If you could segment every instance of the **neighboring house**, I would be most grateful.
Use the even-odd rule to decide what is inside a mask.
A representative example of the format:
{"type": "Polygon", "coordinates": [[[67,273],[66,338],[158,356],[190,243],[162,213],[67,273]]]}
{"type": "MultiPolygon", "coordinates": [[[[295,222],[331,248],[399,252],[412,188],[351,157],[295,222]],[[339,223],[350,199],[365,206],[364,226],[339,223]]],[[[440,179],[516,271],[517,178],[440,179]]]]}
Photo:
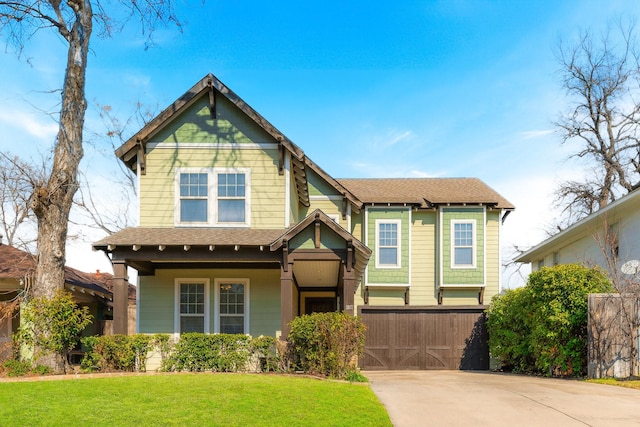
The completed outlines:
{"type": "Polygon", "coordinates": [[[610,376],[623,378],[640,374],[640,361],[637,350],[640,333],[638,317],[638,276],[640,269],[640,190],[636,190],[621,198],[535,246],[518,257],[515,262],[531,264],[531,271],[560,264],[578,263],[589,267],[600,266],[612,280],[620,294],[590,294],[589,299],[589,326],[588,343],[589,353],[588,376],[593,378],[610,376]],[[636,360],[632,358],[632,346],[636,347],[636,360]]]}
{"type": "MultiPolygon", "coordinates": [[[[6,352],[10,347],[12,333],[16,332],[19,326],[19,308],[17,304],[9,305],[17,297],[26,292],[34,279],[36,265],[34,256],[29,253],[5,244],[0,241],[0,359],[7,356],[6,352]]],[[[84,335],[90,335],[110,333],[112,314],[112,286],[113,275],[106,273],[85,273],[69,267],[65,267],[65,289],[71,293],[76,303],[81,306],[88,306],[94,322],[88,328],[84,335]]],[[[127,306],[128,311],[135,313],[135,287],[129,286],[128,300],[133,307],[131,311],[127,306]]]]}
{"type": "Polygon", "coordinates": [[[440,368],[458,358],[490,299],[500,292],[500,227],[513,205],[477,178],[430,179],[336,179],[327,174],[298,147],[213,75],[206,76],[118,149],[115,154],[139,176],[139,227],[124,229],[92,245],[108,254],[114,267],[114,330],[123,331],[128,327],[120,300],[128,266],[138,270],[138,333],[224,332],[287,337],[290,321],[303,314],[339,310],[362,315],[369,328],[367,353],[370,366],[393,368],[406,367],[429,368],[428,360],[445,345],[450,354],[437,356],[440,368]],[[432,344],[402,343],[408,334],[413,341],[427,335],[417,331],[431,323],[424,320],[425,309],[446,317],[432,344]],[[384,332],[393,313],[407,314],[417,329],[405,330],[401,321],[393,320],[397,333],[384,332]],[[418,352],[420,361],[402,365],[412,351],[418,352]],[[457,325],[470,312],[466,327],[457,325]]]}
{"type": "Polygon", "coordinates": [[[523,253],[515,261],[521,263],[530,263],[532,271],[536,271],[545,266],[549,267],[560,264],[579,263],[589,266],[598,265],[615,277],[620,275],[622,266],[628,261],[635,260],[640,260],[640,231],[640,191],[634,191],[554,235],[523,253]]]}

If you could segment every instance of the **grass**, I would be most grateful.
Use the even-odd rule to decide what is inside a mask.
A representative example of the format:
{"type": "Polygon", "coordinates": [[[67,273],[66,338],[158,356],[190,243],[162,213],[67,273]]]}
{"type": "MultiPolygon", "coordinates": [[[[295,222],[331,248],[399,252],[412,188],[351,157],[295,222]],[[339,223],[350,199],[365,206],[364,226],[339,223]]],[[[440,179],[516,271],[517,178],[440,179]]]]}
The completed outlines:
{"type": "Polygon", "coordinates": [[[640,380],[623,380],[612,378],[603,378],[599,379],[591,379],[587,381],[594,383],[612,385],[630,388],[636,389],[640,390],[640,380]]]}
{"type": "Polygon", "coordinates": [[[0,419],[3,425],[55,426],[60,425],[125,426],[217,425],[232,426],[342,426],[391,426],[387,412],[367,385],[318,380],[310,378],[274,375],[228,374],[169,374],[165,375],[131,376],[69,380],[0,383],[0,419]]]}

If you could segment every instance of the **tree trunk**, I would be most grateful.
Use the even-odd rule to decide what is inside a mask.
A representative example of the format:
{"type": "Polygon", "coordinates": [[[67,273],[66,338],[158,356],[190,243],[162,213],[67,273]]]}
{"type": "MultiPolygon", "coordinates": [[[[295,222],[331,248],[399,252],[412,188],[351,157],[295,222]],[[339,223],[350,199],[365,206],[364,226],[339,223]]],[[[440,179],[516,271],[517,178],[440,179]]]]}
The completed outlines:
{"type": "MultiPolygon", "coordinates": [[[[71,0],[67,3],[74,9],[76,19],[71,28],[59,27],[60,34],[68,41],[68,56],[63,88],[59,128],[54,150],[54,157],[51,172],[47,182],[34,189],[32,207],[38,221],[37,256],[36,280],[30,293],[35,297],[41,296],[52,298],[57,290],[64,288],[64,269],[69,216],[74,196],[78,188],[78,174],[79,164],[83,154],[83,129],[85,113],[87,106],[85,98],[85,83],[88,49],[92,28],[92,10],[89,0],[75,2],[71,0]]],[[[54,360],[40,360],[57,371],[61,368],[54,360]]]]}

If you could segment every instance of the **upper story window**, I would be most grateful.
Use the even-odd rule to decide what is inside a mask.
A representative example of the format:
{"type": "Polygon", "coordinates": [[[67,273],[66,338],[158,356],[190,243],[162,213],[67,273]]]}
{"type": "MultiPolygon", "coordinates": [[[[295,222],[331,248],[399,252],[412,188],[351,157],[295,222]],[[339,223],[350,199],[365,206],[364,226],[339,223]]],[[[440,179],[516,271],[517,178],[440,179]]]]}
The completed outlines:
{"type": "Polygon", "coordinates": [[[191,222],[199,222],[206,223],[208,220],[208,173],[179,173],[180,213],[180,222],[186,223],[191,222]]]}
{"type": "Polygon", "coordinates": [[[400,267],[400,232],[401,220],[376,220],[376,268],[395,268],[400,267]]]}
{"type": "Polygon", "coordinates": [[[460,221],[452,221],[452,247],[453,255],[452,267],[475,267],[475,221],[470,220],[460,221]]]}
{"type": "Polygon", "coordinates": [[[176,191],[178,195],[176,215],[176,225],[249,226],[250,210],[249,202],[250,174],[250,169],[201,169],[181,168],[176,171],[176,191]]]}
{"type": "Polygon", "coordinates": [[[246,175],[243,173],[217,173],[218,189],[217,197],[218,215],[218,223],[245,223],[246,213],[246,175]]]}

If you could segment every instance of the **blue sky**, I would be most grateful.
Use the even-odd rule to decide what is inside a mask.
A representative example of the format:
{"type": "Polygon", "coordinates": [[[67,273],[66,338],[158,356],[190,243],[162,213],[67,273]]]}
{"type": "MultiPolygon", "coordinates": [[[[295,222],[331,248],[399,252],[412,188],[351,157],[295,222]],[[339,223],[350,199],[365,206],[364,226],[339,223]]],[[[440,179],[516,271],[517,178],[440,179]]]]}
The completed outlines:
{"type": "MultiPolygon", "coordinates": [[[[580,165],[563,161],[571,147],[561,145],[552,123],[568,102],[560,86],[555,50],[558,40],[572,41],[582,28],[602,32],[611,20],[640,16],[640,2],[630,1],[411,1],[395,2],[357,1],[291,2],[219,1],[180,3],[177,10],[185,25],[182,33],[171,27],[155,33],[157,46],[144,50],[145,38],[133,21],[124,31],[107,40],[94,36],[88,69],[87,99],[92,106],[87,113],[87,129],[102,132],[94,105],[109,105],[123,118],[129,117],[137,101],[161,110],[208,73],[213,73],[305,151],[307,155],[334,177],[479,177],[517,206],[503,227],[503,256],[508,256],[513,243],[525,248],[542,240],[556,213],[550,208],[558,181],[582,174],[580,165]]],[[[55,121],[44,112],[56,111],[60,94],[50,91],[60,88],[66,52],[58,37],[42,30],[28,42],[20,60],[12,52],[0,54],[0,150],[36,157],[50,149],[55,133],[55,121]]],[[[115,161],[109,150],[100,145],[89,147],[83,164],[95,190],[105,192],[115,161]]],[[[84,240],[75,241],[69,251],[69,264],[82,270],[109,269],[103,254],[86,255],[91,240],[101,237],[89,232],[84,240]]],[[[523,282],[506,272],[503,286],[512,287],[523,282]]]]}

